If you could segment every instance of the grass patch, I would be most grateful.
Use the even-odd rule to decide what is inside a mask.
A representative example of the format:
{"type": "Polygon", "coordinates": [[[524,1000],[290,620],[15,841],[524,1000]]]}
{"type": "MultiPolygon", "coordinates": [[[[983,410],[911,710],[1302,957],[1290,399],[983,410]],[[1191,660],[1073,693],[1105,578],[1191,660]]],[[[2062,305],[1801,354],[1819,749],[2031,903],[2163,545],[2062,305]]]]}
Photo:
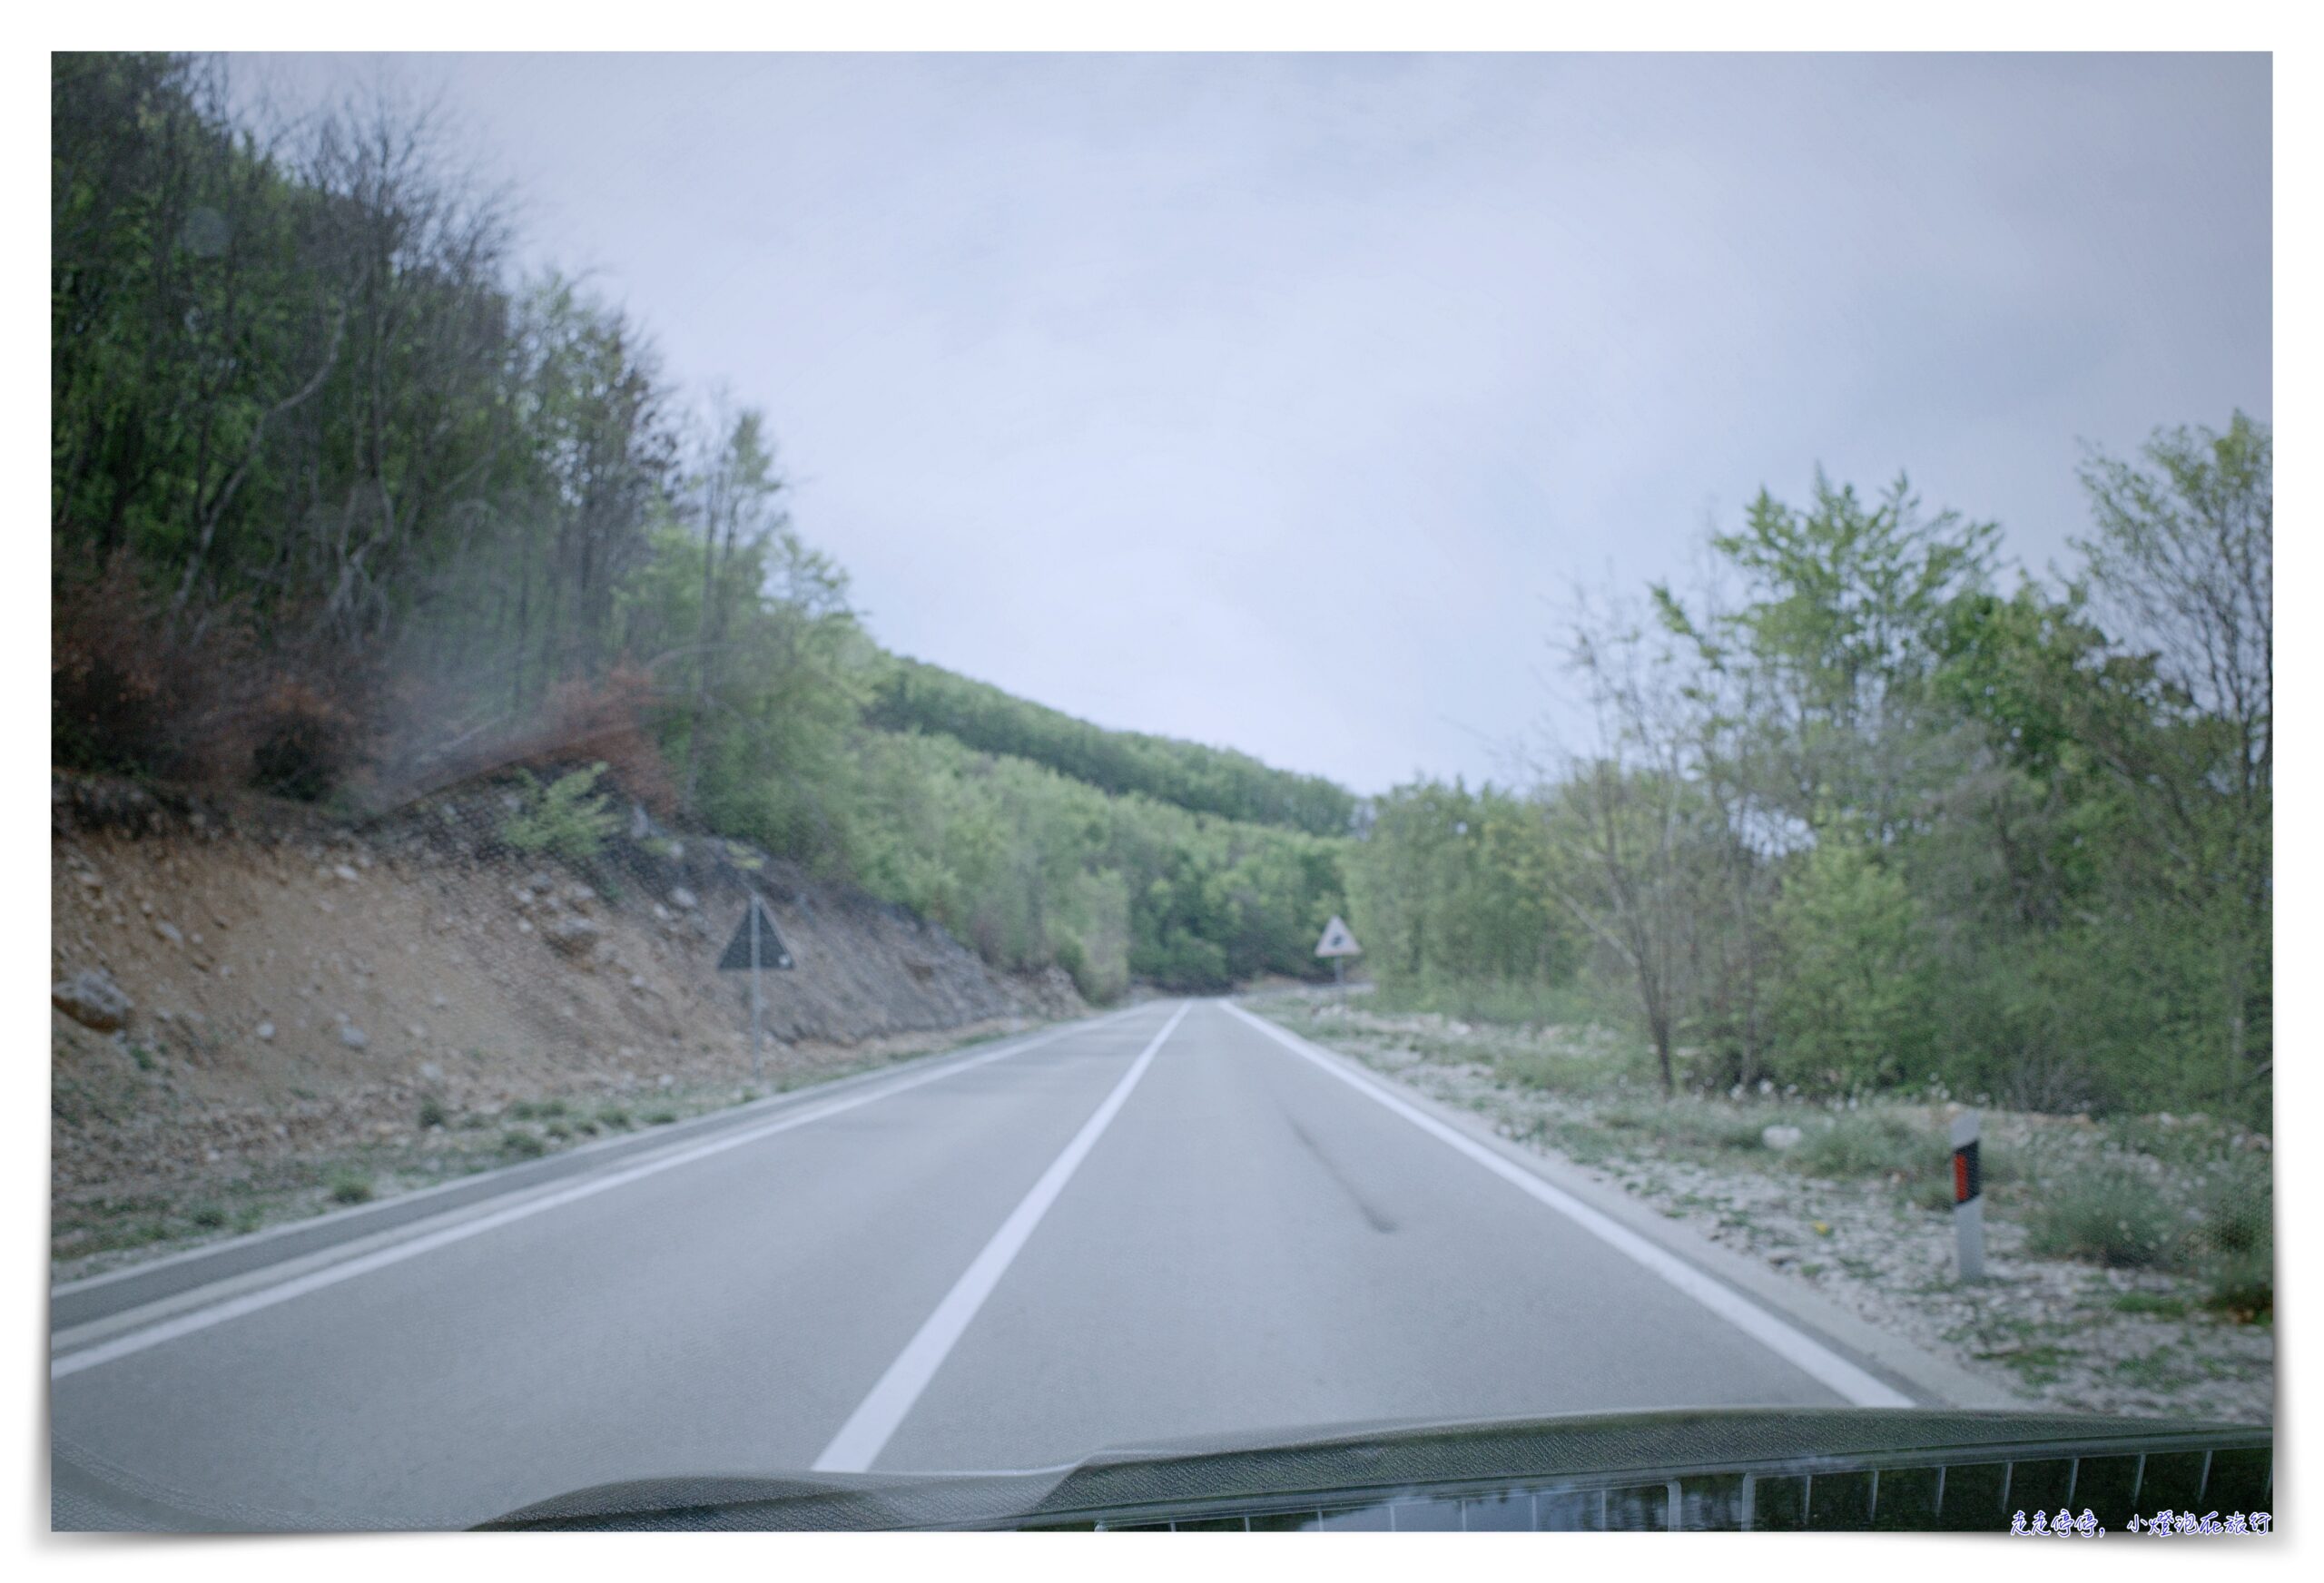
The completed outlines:
{"type": "Polygon", "coordinates": [[[1664,1107],[1661,1119],[1663,1136],[1695,1145],[1727,1152],[1752,1152],[1764,1148],[1763,1135],[1767,1123],[1756,1115],[1711,1105],[1675,1105],[1664,1107]]]}
{"type": "Polygon", "coordinates": [[[2221,1261],[2209,1273],[2204,1305],[2240,1322],[2272,1324],[2274,1261],[2271,1253],[2238,1254],[2221,1261]]]}
{"type": "Polygon", "coordinates": [[[1608,1128],[1649,1136],[1667,1145],[1709,1152],[1742,1153],[1762,1150],[1766,1121],[1759,1114],[1709,1102],[1681,1100],[1659,1104],[1639,1102],[1609,1107],[1600,1113],[1600,1119],[1608,1128]]]}
{"type": "Polygon", "coordinates": [[[1585,1095],[1603,1093],[1642,1085],[1649,1077],[1640,1060],[1616,1048],[1536,1047],[1502,1054],[1492,1064],[1496,1078],[1517,1086],[1549,1092],[1585,1095]]]}
{"type": "Polygon", "coordinates": [[[1534,1118],[1512,1129],[1514,1140],[1523,1144],[1538,1140],[1548,1144],[1579,1164],[1592,1165],[1601,1164],[1622,1151],[1603,1128],[1578,1120],[1534,1118]]]}
{"type": "Polygon", "coordinates": [[[1898,1175],[1909,1179],[1925,1171],[1946,1153],[1939,1141],[1892,1115],[1853,1114],[1841,1116],[1826,1126],[1808,1128],[1789,1156],[1795,1166],[1807,1175],[1834,1179],[1898,1175]]]}
{"type": "Polygon", "coordinates": [[[547,1152],[547,1144],[539,1136],[518,1129],[509,1129],[503,1134],[500,1145],[502,1153],[513,1157],[522,1159],[538,1158],[547,1152]]]}
{"type": "Polygon", "coordinates": [[[2184,1299],[2163,1294],[2133,1291],[2118,1294],[2111,1306],[2118,1313],[2170,1319],[2182,1318],[2188,1310],[2184,1299]]]}
{"type": "Polygon", "coordinates": [[[332,1202],[342,1204],[358,1204],[370,1201],[376,1192],[372,1178],[350,1171],[334,1174],[329,1184],[329,1195],[332,1202]]]}
{"type": "Polygon", "coordinates": [[[1948,1212],[1954,1207],[1954,1187],[1949,1172],[1940,1174],[1933,1173],[1911,1178],[1907,1186],[1911,1201],[1917,1208],[1933,1212],[1948,1212]]]}
{"type": "Polygon", "coordinates": [[[2073,1360],[2072,1354],[2055,1345],[2042,1343],[2000,1353],[1984,1354],[2001,1362],[2019,1373],[2029,1384],[2044,1384],[2053,1382],[2073,1360]]]}
{"type": "Polygon", "coordinates": [[[2264,1163],[2255,1164],[2247,1157],[2207,1169],[2192,1196],[2200,1222],[2192,1237],[2201,1254],[2230,1258],[2265,1254],[2272,1261],[2272,1177],[2264,1163]]]}
{"type": "Polygon", "coordinates": [[[647,1114],[644,1118],[647,1126],[662,1126],[675,1124],[679,1118],[674,1110],[660,1109],[647,1114]]]}
{"type": "Polygon", "coordinates": [[[1581,1024],[1602,1020],[1601,1012],[1586,992],[1575,986],[1546,987],[1535,984],[1467,981],[1393,987],[1383,986],[1362,998],[1361,1004],[1382,1014],[1436,1014],[1467,1022],[1515,1026],[1555,1026],[1581,1024]]]}
{"type": "Polygon", "coordinates": [[[2157,1185],[2137,1172],[2121,1167],[2105,1167],[2073,1175],[2037,1197],[2028,1215],[2028,1250],[2042,1256],[2083,1259],[2110,1267],[2134,1268],[2155,1265],[2171,1250],[2180,1227],[2168,1201],[2157,1185]]]}
{"type": "Polygon", "coordinates": [[[423,1130],[444,1127],[448,1125],[448,1114],[441,1098],[432,1094],[421,1098],[418,1114],[419,1126],[423,1130]]]}
{"type": "Polygon", "coordinates": [[[192,1206],[189,1213],[189,1219],[195,1227],[204,1230],[215,1230],[222,1227],[228,1223],[228,1214],[223,1206],[210,1202],[192,1206]]]}
{"type": "Polygon", "coordinates": [[[617,1106],[606,1106],[599,1109],[596,1117],[597,1124],[609,1130],[618,1131],[629,1129],[635,1125],[629,1112],[624,1107],[617,1106]]]}
{"type": "Polygon", "coordinates": [[[507,1113],[511,1118],[517,1120],[550,1120],[565,1116],[568,1111],[564,1101],[558,1098],[535,1101],[517,1101],[508,1106],[507,1113]]]}

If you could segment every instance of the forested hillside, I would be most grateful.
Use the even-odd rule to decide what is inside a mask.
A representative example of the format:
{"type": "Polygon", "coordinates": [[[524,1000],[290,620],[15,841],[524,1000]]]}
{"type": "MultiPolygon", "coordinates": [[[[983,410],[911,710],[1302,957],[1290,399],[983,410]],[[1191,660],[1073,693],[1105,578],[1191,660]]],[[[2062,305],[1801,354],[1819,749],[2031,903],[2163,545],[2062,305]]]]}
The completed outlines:
{"type": "Polygon", "coordinates": [[[1108,731],[924,663],[899,659],[887,664],[875,684],[867,722],[888,729],[942,732],[973,748],[1028,759],[1112,793],[1136,792],[1192,811],[1258,823],[1283,825],[1321,835],[1347,834],[1356,804],[1353,794],[1324,778],[1277,771],[1245,754],[1135,733],[1108,731]]]}
{"type": "Polygon", "coordinates": [[[1905,1087],[1988,1095],[2023,1109],[2209,1108],[2265,1122],[2271,1102],[2271,439],[2266,428],[2237,414],[2223,430],[2169,429],[2128,459],[2093,453],[2082,466],[2092,519],[2066,582],[2000,585],[1998,527],[1920,508],[1903,483],[1872,499],[1820,479],[1803,506],[1763,495],[1712,545],[1718,593],[1655,586],[1641,600],[1597,600],[1565,634],[1571,675],[1597,710],[1598,744],[1521,788],[1476,790],[1423,781],[1386,796],[1352,864],[1353,918],[1391,995],[1426,1004],[1558,1008],[1581,988],[1629,1018],[1655,1048],[1666,1082],[1848,1096],[1905,1087]]]}
{"type": "Polygon", "coordinates": [[[586,844],[623,794],[663,819],[733,835],[921,910],[1009,968],[1064,964],[1089,997],[1109,998],[1137,972],[1169,988],[1214,988],[1262,971],[1314,972],[1306,947],[1340,900],[1336,851],[1352,800],[1337,788],[1219,751],[1099,730],[878,650],[852,613],[845,573],[795,529],[773,436],[752,407],[695,398],[666,379],[641,325],[565,277],[515,272],[503,201],[465,179],[424,118],[371,104],[266,127],[235,117],[212,66],[182,57],[58,55],[53,68],[53,740],[59,764],[202,784],[245,785],[366,814],[473,774],[539,771],[527,818],[586,844]]]}
{"type": "Polygon", "coordinates": [[[1388,997],[1519,1015],[1626,1018],[1655,1051],[1668,1083],[1846,1094],[1934,1085],[2042,1110],[2137,1104],[2265,1113],[2271,1090],[2271,438],[2260,423],[2160,432],[2139,456],[2082,458],[2091,515],[2073,565],[2054,583],[2002,577],[1999,527],[1819,480],[1802,504],[1763,495],[1710,545],[1715,577],[1594,602],[1564,635],[1571,684],[1597,711],[1596,745],[1509,788],[1418,782],[1382,798],[1362,836],[1348,792],[1232,752],[1098,728],[877,647],[854,614],[844,572],[793,523],[776,441],[757,409],[675,388],[638,323],[568,279],[513,269],[505,211],[415,119],[375,105],[263,128],[235,119],[208,66],[176,56],[59,56],[53,66],[53,751],[64,766],[264,790],[363,814],[477,774],[536,772],[540,803],[584,841],[622,793],[667,822],[731,834],[940,920],[998,966],[1063,965],[1098,1000],[1139,975],[1167,988],[1212,990],[1261,973],[1315,974],[1311,943],[1332,911],[1346,909],[1388,997]]]}

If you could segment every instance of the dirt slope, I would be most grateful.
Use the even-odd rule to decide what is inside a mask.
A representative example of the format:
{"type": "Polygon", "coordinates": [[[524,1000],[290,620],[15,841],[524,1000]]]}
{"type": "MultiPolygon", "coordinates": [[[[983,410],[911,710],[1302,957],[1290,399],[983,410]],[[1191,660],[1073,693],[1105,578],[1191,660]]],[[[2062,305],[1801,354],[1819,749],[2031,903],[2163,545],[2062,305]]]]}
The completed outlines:
{"type": "Polygon", "coordinates": [[[358,827],[267,799],[195,799],[62,773],[53,778],[52,969],[56,981],[101,971],[134,1002],[124,1027],[107,1033],[53,1009],[54,1181],[62,1227],[71,1208],[168,1205],[271,1165],[419,1142],[426,1116],[492,1116],[529,1101],[734,1091],[750,1075],[746,975],[714,970],[752,886],[766,898],[797,968],[765,975],[768,1086],[787,1086],[873,1059],[1084,1008],[1061,973],[1025,981],[999,974],[938,927],[734,843],[656,831],[641,812],[590,861],[561,864],[505,848],[506,787],[472,787],[358,827]]]}

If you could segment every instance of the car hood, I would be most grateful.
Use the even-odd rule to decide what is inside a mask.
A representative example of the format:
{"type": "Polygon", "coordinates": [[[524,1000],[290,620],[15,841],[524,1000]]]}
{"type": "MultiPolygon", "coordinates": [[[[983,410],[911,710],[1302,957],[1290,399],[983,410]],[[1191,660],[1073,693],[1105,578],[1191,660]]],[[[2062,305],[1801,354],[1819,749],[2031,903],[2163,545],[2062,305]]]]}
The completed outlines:
{"type": "Polygon", "coordinates": [[[2209,1492],[2264,1501],[2271,1474],[2272,1429],[2216,1422],[2116,1419],[2030,1411],[1785,1408],[1600,1414],[1452,1423],[1419,1421],[1333,1425],[1265,1436],[1226,1436],[1109,1450],[1068,1466],[1016,1472],[721,1475],[654,1479],[597,1486],[534,1504],[482,1527],[506,1529],[839,1529],[1477,1526],[1482,1512],[1500,1527],[2005,1527],[2014,1470],[2020,1505],[2083,1497],[2124,1507],[2100,1520],[2121,1523],[2139,1508],[2193,1504],[2209,1492]],[[1944,1470],[1957,1466],[1977,1474],[1955,1476],[1953,1510],[1943,1509],[1944,1470]],[[1889,1522],[1877,1520],[1881,1471],[1890,1475],[1889,1522]],[[1827,1499],[1819,1509],[1809,1491],[1819,1477],[1827,1499]],[[1798,1521],[1778,1519],[1797,1494],[1798,1521]]]}

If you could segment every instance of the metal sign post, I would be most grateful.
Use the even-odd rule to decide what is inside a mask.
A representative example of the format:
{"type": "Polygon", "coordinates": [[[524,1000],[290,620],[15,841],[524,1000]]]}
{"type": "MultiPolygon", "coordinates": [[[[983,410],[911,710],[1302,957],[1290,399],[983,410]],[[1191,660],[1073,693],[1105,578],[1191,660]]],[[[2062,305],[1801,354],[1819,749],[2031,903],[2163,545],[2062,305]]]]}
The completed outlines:
{"type": "Polygon", "coordinates": [[[1978,1112],[1966,1111],[1953,1121],[1951,1131],[1954,1207],[1960,1278],[1966,1283],[1983,1280],[1984,1273],[1978,1112]]]}
{"type": "Polygon", "coordinates": [[[751,1038],[753,1085],[763,1082],[763,1027],[760,973],[762,966],[758,906],[753,905],[746,910],[751,934],[750,949],[751,1038]]]}
{"type": "Polygon", "coordinates": [[[753,891],[746,905],[745,915],[717,964],[719,971],[749,969],[750,977],[752,1067],[753,1082],[763,1082],[763,1000],[760,976],[763,966],[789,970],[795,966],[762,898],[753,891]]]}

